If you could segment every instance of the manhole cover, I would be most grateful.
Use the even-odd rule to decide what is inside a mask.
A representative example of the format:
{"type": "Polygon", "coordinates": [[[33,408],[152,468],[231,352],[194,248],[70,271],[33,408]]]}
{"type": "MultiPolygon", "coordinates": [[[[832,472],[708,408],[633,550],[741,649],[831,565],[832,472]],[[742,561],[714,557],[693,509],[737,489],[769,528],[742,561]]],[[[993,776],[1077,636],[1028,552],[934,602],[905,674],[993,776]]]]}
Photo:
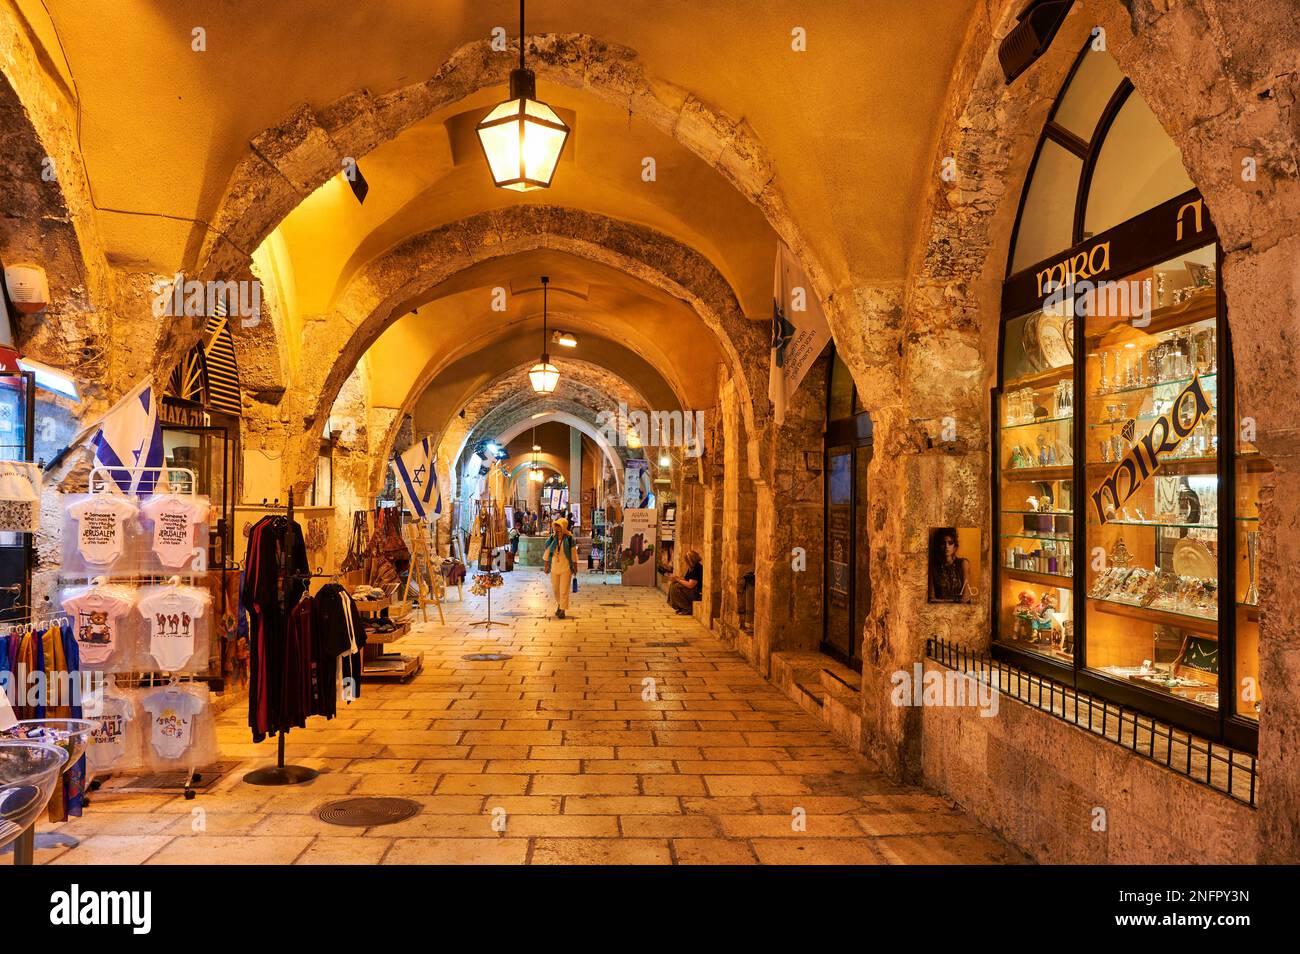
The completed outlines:
{"type": "Polygon", "coordinates": [[[393,824],[415,816],[420,810],[420,805],[416,802],[406,799],[390,797],[357,797],[330,802],[322,806],[317,814],[321,821],[333,825],[355,827],[369,827],[393,824]]]}
{"type": "Polygon", "coordinates": [[[503,661],[511,659],[512,655],[497,653],[474,653],[462,656],[462,660],[473,661],[503,661]]]}
{"type": "Polygon", "coordinates": [[[626,607],[628,604],[620,602],[606,602],[599,605],[606,607],[626,607]]]}

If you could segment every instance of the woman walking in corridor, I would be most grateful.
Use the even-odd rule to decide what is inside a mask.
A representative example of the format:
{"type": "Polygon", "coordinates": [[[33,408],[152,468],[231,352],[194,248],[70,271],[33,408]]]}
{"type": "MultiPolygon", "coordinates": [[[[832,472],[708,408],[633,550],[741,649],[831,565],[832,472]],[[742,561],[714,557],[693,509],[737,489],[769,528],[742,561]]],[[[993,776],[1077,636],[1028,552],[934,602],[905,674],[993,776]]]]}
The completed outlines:
{"type": "Polygon", "coordinates": [[[577,571],[574,553],[574,540],[566,518],[560,517],[553,522],[552,529],[545,546],[543,558],[543,568],[550,576],[553,591],[557,604],[555,616],[561,619],[565,618],[569,602],[571,582],[577,571]]]}

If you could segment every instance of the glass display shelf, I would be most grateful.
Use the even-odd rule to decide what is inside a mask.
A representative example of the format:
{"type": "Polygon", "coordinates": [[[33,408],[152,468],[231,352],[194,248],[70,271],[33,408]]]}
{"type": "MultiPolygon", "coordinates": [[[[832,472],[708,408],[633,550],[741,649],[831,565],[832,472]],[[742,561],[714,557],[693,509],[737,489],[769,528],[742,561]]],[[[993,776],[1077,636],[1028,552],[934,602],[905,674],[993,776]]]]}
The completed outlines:
{"type": "MultiPolygon", "coordinates": [[[[1155,521],[1147,521],[1111,519],[1104,526],[1163,527],[1179,529],[1201,529],[1218,530],[1217,524],[1155,521]]],[[[1096,528],[1103,526],[1090,518],[1089,526],[1096,528]]]]}
{"type": "Polygon", "coordinates": [[[1004,467],[1001,471],[1002,475],[1008,479],[1031,481],[1069,480],[1073,475],[1073,464],[1032,467],[1004,467]]]}
{"type": "Polygon", "coordinates": [[[1151,623],[1176,626],[1218,639],[1218,615],[1206,615],[1144,606],[1106,598],[1088,597],[1088,603],[1095,606],[1098,611],[1151,623]]]}
{"type": "Polygon", "coordinates": [[[1001,569],[1005,577],[1023,582],[1063,587],[1069,587],[1074,577],[1057,573],[1040,572],[1015,568],[1002,565],[1001,569]]]}
{"type": "Polygon", "coordinates": [[[1072,517],[1074,512],[1069,510],[1059,511],[1029,510],[1005,509],[1000,512],[1009,515],[1027,515],[1040,516],[1063,517],[1072,517]]]}
{"type": "Polygon", "coordinates": [[[1055,423],[1068,422],[1073,420],[1073,416],[1064,416],[1062,417],[1051,417],[1037,418],[1033,420],[1019,423],[1002,425],[1002,430],[1011,430],[1015,429],[1055,423]]]}
{"type": "Polygon", "coordinates": [[[1062,366],[1045,370],[1005,381],[1003,387],[1003,394],[1022,388],[1027,387],[1033,389],[1043,389],[1073,376],[1074,364],[1067,364],[1062,366]]]}
{"type": "Polygon", "coordinates": [[[1257,523],[1260,521],[1260,517],[1256,516],[1238,516],[1234,519],[1239,522],[1252,522],[1257,523]]]}
{"type": "Polygon", "coordinates": [[[1154,421],[1160,419],[1161,415],[1139,415],[1137,416],[1111,420],[1102,420],[1095,422],[1088,422],[1087,428],[1112,427],[1118,427],[1124,425],[1130,420],[1138,423],[1154,421]]]}
{"type": "Polygon", "coordinates": [[[1000,536],[1005,539],[1009,538],[1048,541],[1059,541],[1072,542],[1072,535],[1047,535],[1027,533],[1002,533],[1000,536]]]}
{"type": "MultiPolygon", "coordinates": [[[[1144,392],[1160,387],[1184,386],[1193,381],[1194,377],[1185,377],[1112,390],[1092,392],[1088,395],[1089,399],[1102,399],[1116,395],[1144,392]]],[[[1217,372],[1198,375],[1202,382],[1214,381],[1217,376],[1217,372]]]]}
{"type": "MultiPolygon", "coordinates": [[[[1154,472],[1161,476],[1212,474],[1217,473],[1218,456],[1198,457],[1186,457],[1182,458],[1166,456],[1161,458],[1160,468],[1154,472]]],[[[1089,460],[1086,466],[1090,472],[1108,472],[1118,466],[1118,462],[1089,460]]],[[[1015,469],[1006,471],[1006,473],[1015,473],[1015,469]]]]}
{"type": "MultiPolygon", "coordinates": [[[[1151,336],[1218,318],[1217,302],[1213,286],[1206,286],[1184,302],[1161,306],[1152,310],[1148,322],[1140,327],[1143,332],[1151,336]]],[[[1128,324],[1132,319],[1128,319],[1084,336],[1088,348],[1095,347],[1102,339],[1114,333],[1116,329],[1128,324]]]]}

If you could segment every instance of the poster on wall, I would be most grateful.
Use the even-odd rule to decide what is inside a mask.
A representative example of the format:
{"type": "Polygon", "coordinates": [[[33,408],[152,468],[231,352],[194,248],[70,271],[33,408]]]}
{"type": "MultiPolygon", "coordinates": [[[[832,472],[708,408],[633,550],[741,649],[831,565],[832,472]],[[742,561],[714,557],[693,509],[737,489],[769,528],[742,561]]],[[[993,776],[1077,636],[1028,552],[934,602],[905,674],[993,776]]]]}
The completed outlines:
{"type": "Polygon", "coordinates": [[[980,528],[939,527],[930,529],[929,541],[928,602],[970,603],[976,598],[979,578],[980,528]]]}
{"type": "Polygon", "coordinates": [[[656,560],[656,511],[649,508],[629,508],[624,510],[623,545],[621,552],[622,585],[655,586],[656,560]]]}
{"type": "Polygon", "coordinates": [[[624,508],[629,509],[644,508],[652,491],[649,461],[644,459],[628,459],[625,463],[624,508]]]}

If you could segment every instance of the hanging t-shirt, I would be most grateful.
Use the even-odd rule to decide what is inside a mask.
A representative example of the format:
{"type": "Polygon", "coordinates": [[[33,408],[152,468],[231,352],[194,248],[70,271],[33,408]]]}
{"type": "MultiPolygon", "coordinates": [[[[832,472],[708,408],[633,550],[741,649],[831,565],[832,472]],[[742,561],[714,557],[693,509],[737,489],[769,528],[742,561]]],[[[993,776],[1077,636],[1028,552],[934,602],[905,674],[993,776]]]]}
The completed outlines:
{"type": "Polygon", "coordinates": [[[105,661],[112,655],[117,641],[120,618],[130,611],[134,601],[125,595],[110,589],[92,589],[83,594],[63,600],[63,609],[74,616],[74,635],[77,641],[80,661],[83,668],[94,668],[105,661]]]}
{"type": "Polygon", "coordinates": [[[128,725],[135,717],[134,707],[130,699],[104,692],[90,697],[83,708],[88,712],[97,712],[87,717],[96,724],[85,752],[89,767],[98,772],[109,770],[125,757],[129,750],[129,737],[128,725]]]}
{"type": "Polygon", "coordinates": [[[208,507],[197,502],[195,498],[173,494],[153,496],[142,505],[141,510],[144,516],[153,522],[152,549],[164,567],[179,568],[186,566],[193,557],[195,528],[207,518],[208,507]]]}
{"type": "Polygon", "coordinates": [[[124,497],[112,493],[90,497],[69,507],[68,512],[78,522],[77,547],[85,563],[100,566],[112,565],[122,554],[125,546],[125,535],[124,522],[137,514],[138,509],[134,503],[124,497]]]}
{"type": "Polygon", "coordinates": [[[142,706],[150,715],[150,738],[154,749],[161,758],[176,759],[183,757],[192,744],[194,719],[203,709],[205,704],[192,694],[179,689],[166,689],[145,697],[142,701],[142,706]]]}
{"type": "Polygon", "coordinates": [[[138,602],[137,609],[150,626],[150,651],[163,672],[176,672],[188,663],[195,650],[195,631],[198,619],[204,615],[207,595],[205,591],[187,587],[160,587],[146,593],[138,602]]]}

